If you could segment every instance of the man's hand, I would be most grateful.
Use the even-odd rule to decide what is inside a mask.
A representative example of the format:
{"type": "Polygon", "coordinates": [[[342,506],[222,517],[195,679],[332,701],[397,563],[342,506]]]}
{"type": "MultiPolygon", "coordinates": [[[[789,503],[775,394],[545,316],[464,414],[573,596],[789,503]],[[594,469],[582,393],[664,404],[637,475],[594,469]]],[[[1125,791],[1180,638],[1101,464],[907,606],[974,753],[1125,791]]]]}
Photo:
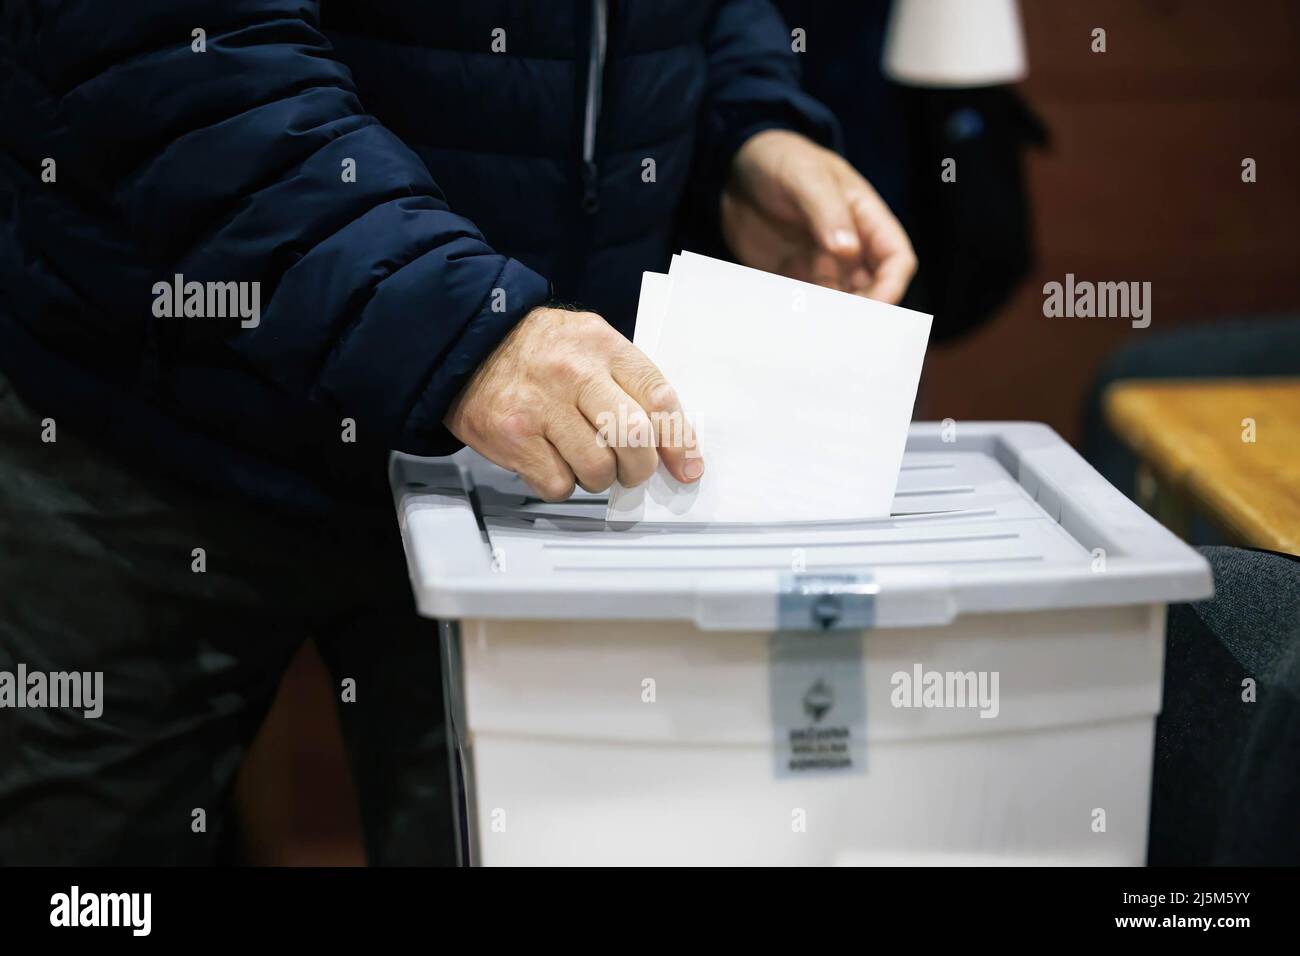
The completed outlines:
{"type": "Polygon", "coordinates": [[[648,480],[661,460],[676,480],[692,483],[703,473],[703,461],[694,446],[694,437],[671,386],[647,357],[596,314],[538,307],[526,316],[479,367],[443,420],[452,433],[485,457],[518,474],[547,502],[569,498],[576,483],[592,493],[607,489],[616,479],[627,488],[648,480]]]}
{"type": "Polygon", "coordinates": [[[900,301],[916,268],[916,259],[905,231],[869,183],[845,159],[798,134],[771,129],[752,136],[737,152],[722,199],[722,226],[725,239],[740,261],[752,267],[893,303],[900,301]]]}

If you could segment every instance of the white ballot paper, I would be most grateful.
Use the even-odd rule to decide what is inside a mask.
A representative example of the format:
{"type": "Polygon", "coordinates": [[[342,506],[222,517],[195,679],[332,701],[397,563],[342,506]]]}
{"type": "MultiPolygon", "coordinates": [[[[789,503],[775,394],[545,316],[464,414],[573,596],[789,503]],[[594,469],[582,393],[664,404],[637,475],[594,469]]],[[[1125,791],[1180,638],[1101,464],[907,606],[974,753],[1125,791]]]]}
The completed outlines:
{"type": "Polygon", "coordinates": [[[676,390],[696,433],[706,470],[698,483],[678,484],[661,466],[648,482],[634,489],[612,487],[607,516],[611,523],[650,522],[760,523],[874,518],[890,514],[931,323],[927,315],[688,252],[674,257],[669,274],[644,274],[634,342],[659,367],[676,390]]]}

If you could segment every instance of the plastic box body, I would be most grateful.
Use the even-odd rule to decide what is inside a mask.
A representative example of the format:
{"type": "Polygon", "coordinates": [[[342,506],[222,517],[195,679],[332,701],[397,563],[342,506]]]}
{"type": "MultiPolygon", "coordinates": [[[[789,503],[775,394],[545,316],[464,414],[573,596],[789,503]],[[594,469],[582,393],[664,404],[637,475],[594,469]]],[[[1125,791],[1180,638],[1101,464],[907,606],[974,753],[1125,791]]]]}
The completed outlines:
{"type": "Polygon", "coordinates": [[[963,423],[954,430],[914,424],[891,518],[810,525],[608,528],[600,495],[549,506],[531,499],[515,478],[468,453],[433,461],[394,456],[391,477],[420,612],[440,619],[456,757],[466,786],[470,861],[483,864],[1143,863],[1145,855],[1154,723],[1160,708],[1165,604],[1211,594],[1208,565],[1107,483],[1047,427],[1026,423],[963,423]],[[777,654],[793,642],[816,658],[823,646],[856,657],[854,734],[861,751],[851,770],[786,773],[774,755],[787,694],[777,654]],[[899,674],[997,675],[996,707],[899,705],[899,674]]]}

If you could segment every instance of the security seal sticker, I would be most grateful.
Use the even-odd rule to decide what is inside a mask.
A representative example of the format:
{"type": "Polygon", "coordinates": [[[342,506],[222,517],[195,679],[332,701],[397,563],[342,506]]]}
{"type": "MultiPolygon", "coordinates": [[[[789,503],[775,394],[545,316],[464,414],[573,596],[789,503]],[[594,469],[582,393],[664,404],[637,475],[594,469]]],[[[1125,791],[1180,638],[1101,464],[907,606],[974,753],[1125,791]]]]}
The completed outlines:
{"type": "Polygon", "coordinates": [[[866,772],[866,694],[863,658],[864,633],[856,630],[823,631],[775,631],[769,638],[769,678],[775,772],[777,778],[823,773],[843,774],[866,772]]]}

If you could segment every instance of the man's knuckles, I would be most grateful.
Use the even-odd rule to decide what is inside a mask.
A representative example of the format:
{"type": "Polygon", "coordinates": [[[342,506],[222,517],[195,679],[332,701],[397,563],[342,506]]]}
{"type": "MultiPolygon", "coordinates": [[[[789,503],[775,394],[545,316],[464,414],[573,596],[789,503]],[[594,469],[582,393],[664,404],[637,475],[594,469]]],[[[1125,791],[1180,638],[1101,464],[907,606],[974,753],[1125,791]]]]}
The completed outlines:
{"type": "Polygon", "coordinates": [[[596,493],[606,490],[613,484],[617,476],[617,463],[614,455],[607,450],[596,448],[597,454],[584,454],[581,461],[570,463],[585,490],[596,493]]]}
{"type": "Polygon", "coordinates": [[[575,484],[571,476],[554,472],[533,476],[524,476],[526,481],[543,500],[549,503],[557,503],[566,500],[572,495],[575,488],[575,484]]]}
{"type": "Polygon", "coordinates": [[[487,431],[496,435],[500,441],[508,447],[518,449],[526,446],[533,440],[544,433],[544,421],[540,409],[535,406],[516,406],[511,410],[497,418],[494,424],[488,426],[487,431]]]}

